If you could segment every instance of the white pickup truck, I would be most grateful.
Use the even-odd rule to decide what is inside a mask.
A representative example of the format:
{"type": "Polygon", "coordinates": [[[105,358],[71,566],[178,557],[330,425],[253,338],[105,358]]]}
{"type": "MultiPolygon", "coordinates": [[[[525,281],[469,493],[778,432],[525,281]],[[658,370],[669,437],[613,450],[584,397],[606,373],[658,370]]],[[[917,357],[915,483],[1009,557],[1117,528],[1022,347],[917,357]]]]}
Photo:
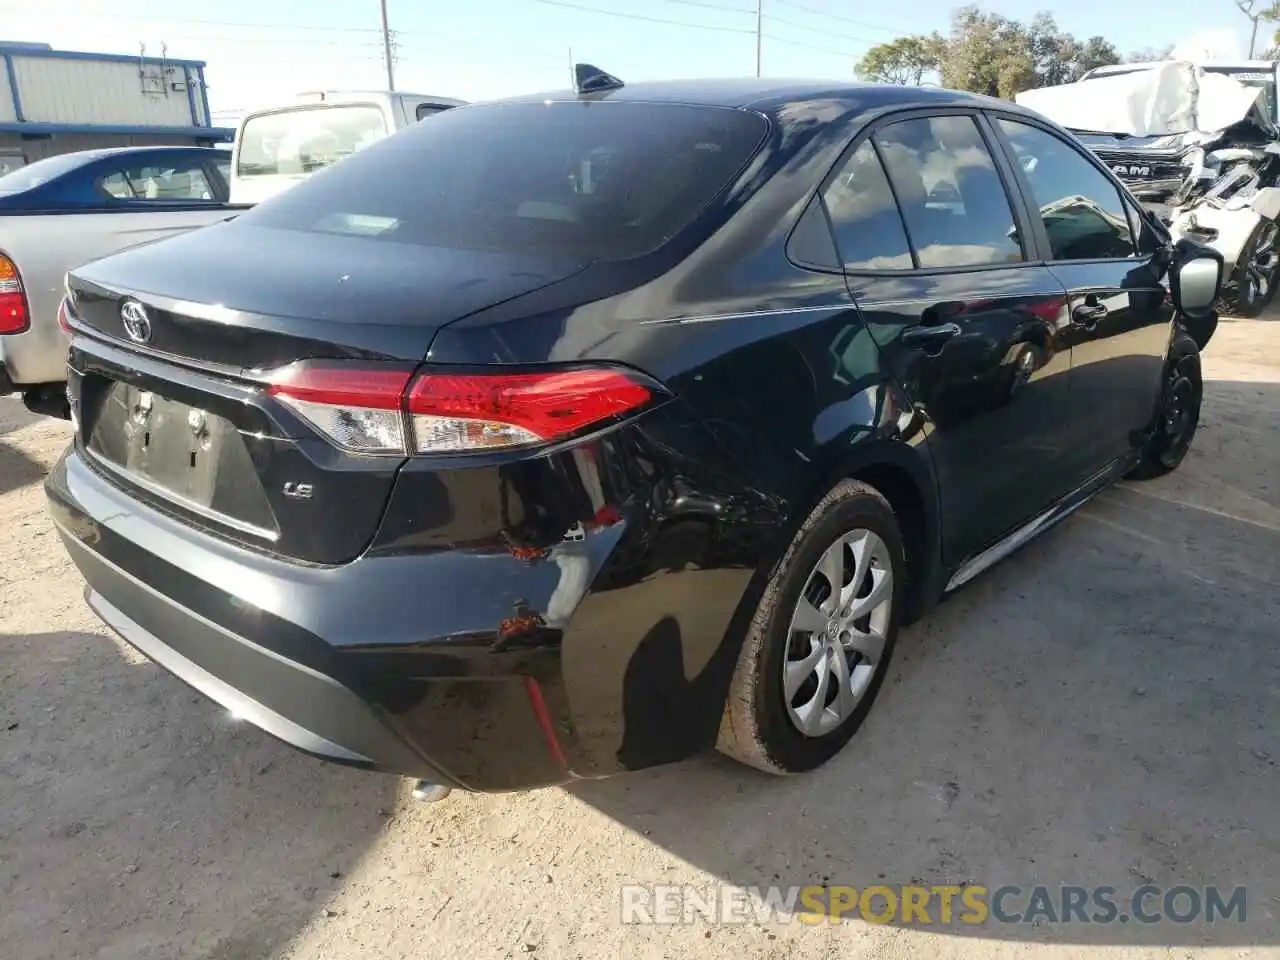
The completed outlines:
{"type": "Polygon", "coordinates": [[[66,417],[64,389],[67,340],[56,319],[67,270],[126,248],[154,241],[233,217],[238,209],[226,203],[230,151],[195,147],[137,147],[89,151],[53,156],[0,177],[0,395],[19,391],[30,410],[66,417]]]}
{"type": "Polygon", "coordinates": [[[231,181],[231,200],[236,203],[259,203],[327,166],[395,132],[448,109],[465,105],[466,101],[434,95],[383,91],[316,91],[300,94],[294,102],[245,114],[236,132],[234,166],[231,181]]]}

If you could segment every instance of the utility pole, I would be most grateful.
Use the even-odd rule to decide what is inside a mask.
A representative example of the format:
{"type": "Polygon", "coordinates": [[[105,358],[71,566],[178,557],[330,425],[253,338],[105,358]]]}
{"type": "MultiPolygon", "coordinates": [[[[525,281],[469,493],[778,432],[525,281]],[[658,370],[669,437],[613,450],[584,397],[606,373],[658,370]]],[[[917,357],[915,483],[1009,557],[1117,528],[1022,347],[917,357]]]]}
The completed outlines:
{"type": "Polygon", "coordinates": [[[380,0],[381,14],[381,27],[388,87],[389,91],[395,91],[393,61],[390,31],[388,25],[387,0],[380,0]]]}
{"type": "Polygon", "coordinates": [[[761,77],[762,49],[762,12],[763,0],[756,0],[756,77],[761,77]]]}

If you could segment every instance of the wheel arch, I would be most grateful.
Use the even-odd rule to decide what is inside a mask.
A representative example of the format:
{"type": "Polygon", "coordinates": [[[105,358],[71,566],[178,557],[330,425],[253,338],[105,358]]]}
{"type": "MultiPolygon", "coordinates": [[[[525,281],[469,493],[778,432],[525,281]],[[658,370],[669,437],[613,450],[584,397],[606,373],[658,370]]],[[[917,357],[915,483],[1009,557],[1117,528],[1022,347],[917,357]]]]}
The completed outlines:
{"type": "Polygon", "coordinates": [[[798,527],[822,498],[840,481],[851,479],[865,483],[886,498],[898,519],[907,560],[908,599],[904,611],[903,623],[916,621],[940,597],[942,580],[941,539],[942,527],[935,479],[927,451],[922,445],[912,445],[898,439],[867,440],[825,466],[795,508],[778,555],[784,550],[798,527]]]}

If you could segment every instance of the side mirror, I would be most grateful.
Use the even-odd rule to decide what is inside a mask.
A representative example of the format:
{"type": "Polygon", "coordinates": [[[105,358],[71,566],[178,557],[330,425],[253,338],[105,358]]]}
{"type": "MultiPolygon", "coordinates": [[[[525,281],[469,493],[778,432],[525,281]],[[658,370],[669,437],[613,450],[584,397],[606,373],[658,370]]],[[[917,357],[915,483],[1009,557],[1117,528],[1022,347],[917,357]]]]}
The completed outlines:
{"type": "Polygon", "coordinates": [[[1210,316],[1217,301],[1223,277],[1224,259],[1219,252],[1203,245],[1183,240],[1176,245],[1170,276],[1171,293],[1175,308],[1180,314],[1189,319],[1202,319],[1210,316]]]}

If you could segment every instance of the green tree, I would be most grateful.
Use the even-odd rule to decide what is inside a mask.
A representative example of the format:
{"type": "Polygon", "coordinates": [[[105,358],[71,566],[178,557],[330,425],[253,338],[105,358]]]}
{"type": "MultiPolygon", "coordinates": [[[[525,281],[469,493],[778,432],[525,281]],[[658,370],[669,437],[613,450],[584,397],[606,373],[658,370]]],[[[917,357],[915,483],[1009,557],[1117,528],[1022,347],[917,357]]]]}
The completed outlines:
{"type": "Polygon", "coordinates": [[[869,81],[902,85],[919,85],[926,74],[938,71],[945,42],[937,33],[931,36],[906,36],[871,48],[855,67],[856,74],[861,78],[869,81]]]}
{"type": "Polygon", "coordinates": [[[1087,72],[1098,67],[1113,65],[1122,62],[1117,49],[1111,42],[1100,36],[1093,36],[1084,41],[1080,46],[1078,54],[1074,57],[1075,72],[1072,79],[1077,81],[1087,72]]]}
{"type": "Polygon", "coordinates": [[[935,35],[907,37],[871,48],[856,67],[860,77],[898,83],[918,83],[925,72],[936,68],[944,86],[1008,99],[1025,89],[1074,82],[1092,68],[1121,62],[1114,45],[1100,35],[1081,40],[1059,29],[1051,13],[1039,13],[1025,24],[972,5],[954,11],[948,37],[935,35]]]}

